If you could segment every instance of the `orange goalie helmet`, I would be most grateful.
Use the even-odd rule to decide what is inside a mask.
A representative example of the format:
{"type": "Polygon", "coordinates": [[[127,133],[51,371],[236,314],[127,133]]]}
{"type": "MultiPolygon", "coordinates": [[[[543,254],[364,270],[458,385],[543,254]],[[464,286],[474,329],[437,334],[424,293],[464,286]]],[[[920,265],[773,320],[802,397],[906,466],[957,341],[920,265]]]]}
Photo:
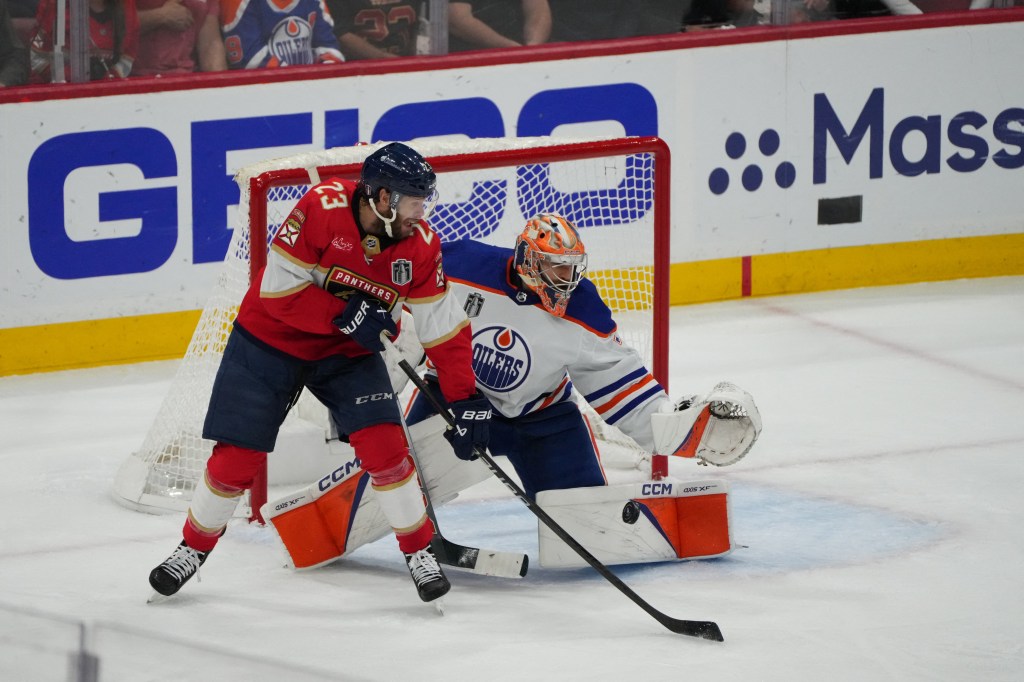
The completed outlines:
{"type": "Polygon", "coordinates": [[[578,285],[587,267],[587,256],[585,247],[575,226],[565,218],[556,214],[544,213],[528,221],[516,241],[513,264],[524,285],[538,295],[544,308],[556,316],[563,317],[572,293],[578,285]]]}

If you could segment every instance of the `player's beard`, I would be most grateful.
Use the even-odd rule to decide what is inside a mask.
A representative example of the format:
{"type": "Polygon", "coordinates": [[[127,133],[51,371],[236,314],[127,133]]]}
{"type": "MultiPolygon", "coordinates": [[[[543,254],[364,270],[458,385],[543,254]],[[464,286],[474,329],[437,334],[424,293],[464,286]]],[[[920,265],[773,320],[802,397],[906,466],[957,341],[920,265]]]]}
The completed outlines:
{"type": "Polygon", "coordinates": [[[395,239],[404,239],[410,237],[413,233],[419,221],[418,219],[403,217],[400,214],[393,224],[392,227],[395,239]]]}

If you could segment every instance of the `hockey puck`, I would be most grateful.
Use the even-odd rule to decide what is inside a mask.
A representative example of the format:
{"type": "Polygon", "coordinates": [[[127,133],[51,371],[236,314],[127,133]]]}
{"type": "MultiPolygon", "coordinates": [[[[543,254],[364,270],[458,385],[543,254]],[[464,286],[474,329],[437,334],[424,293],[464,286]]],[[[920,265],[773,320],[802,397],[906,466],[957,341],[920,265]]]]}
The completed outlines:
{"type": "Polygon", "coordinates": [[[640,515],[640,505],[634,500],[630,500],[624,505],[622,512],[622,520],[626,523],[631,525],[636,523],[640,515]]]}

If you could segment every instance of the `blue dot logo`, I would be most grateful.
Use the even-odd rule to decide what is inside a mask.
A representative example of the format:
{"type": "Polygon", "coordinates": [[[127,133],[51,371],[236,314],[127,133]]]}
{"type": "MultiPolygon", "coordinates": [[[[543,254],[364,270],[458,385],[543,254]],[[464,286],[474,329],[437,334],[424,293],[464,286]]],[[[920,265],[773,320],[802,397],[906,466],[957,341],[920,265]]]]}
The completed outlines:
{"type": "MultiPolygon", "coordinates": [[[[757,139],[756,152],[764,159],[757,159],[755,163],[748,162],[741,168],[734,171],[739,174],[740,183],[747,192],[757,191],[764,184],[766,172],[762,169],[762,165],[768,166],[767,173],[770,181],[772,176],[771,167],[771,158],[779,152],[781,145],[780,134],[775,130],[770,128],[763,131],[757,139]]],[[[726,154],[732,161],[739,161],[747,152],[747,138],[741,132],[732,132],[726,138],[724,148],[726,154]]],[[[779,188],[788,189],[796,182],[796,170],[794,164],[788,161],[782,161],[774,165],[774,181],[779,188]]],[[[708,185],[713,194],[722,196],[728,189],[731,182],[730,171],[724,167],[715,167],[708,176],[708,185]]]]}

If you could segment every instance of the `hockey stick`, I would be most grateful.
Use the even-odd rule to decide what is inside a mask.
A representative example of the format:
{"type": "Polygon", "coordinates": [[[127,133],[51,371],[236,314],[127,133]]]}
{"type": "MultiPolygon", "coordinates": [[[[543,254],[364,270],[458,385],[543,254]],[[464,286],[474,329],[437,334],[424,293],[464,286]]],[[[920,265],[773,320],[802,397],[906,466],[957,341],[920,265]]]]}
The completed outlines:
{"type": "MultiPolygon", "coordinates": [[[[528,555],[521,553],[497,551],[464,546],[450,541],[441,534],[440,528],[425,480],[421,477],[421,490],[425,499],[426,512],[434,526],[435,534],[431,542],[436,557],[439,562],[446,565],[483,575],[506,578],[522,578],[528,571],[528,555]]],[[[403,426],[409,446],[409,450],[418,471],[423,472],[416,455],[412,439],[403,421],[403,426]]]]}
{"type": "MultiPolygon", "coordinates": [[[[495,476],[549,528],[564,542],[578,554],[593,568],[621,592],[669,630],[678,634],[721,642],[724,638],[718,625],[710,621],[697,621],[677,619],[669,616],[656,609],[632,590],[557,523],[539,506],[501,469],[484,448],[476,448],[475,453],[487,466],[495,476]]],[[[398,364],[416,386],[451,427],[455,428],[455,421],[453,416],[432,393],[426,383],[405,360],[401,359],[398,364]]],[[[389,339],[384,339],[385,345],[393,347],[389,339]]]]}
{"type": "MultiPolygon", "coordinates": [[[[526,575],[528,568],[528,555],[523,553],[507,552],[469,547],[452,542],[442,535],[440,528],[425,480],[421,475],[421,490],[424,497],[427,514],[433,524],[435,533],[431,541],[431,546],[439,563],[482,575],[506,578],[521,578],[526,575]]],[[[411,436],[403,418],[402,425],[409,447],[410,454],[418,471],[423,472],[415,452],[411,436]]],[[[383,335],[386,351],[401,363],[408,365],[394,345],[383,335]]]]}

